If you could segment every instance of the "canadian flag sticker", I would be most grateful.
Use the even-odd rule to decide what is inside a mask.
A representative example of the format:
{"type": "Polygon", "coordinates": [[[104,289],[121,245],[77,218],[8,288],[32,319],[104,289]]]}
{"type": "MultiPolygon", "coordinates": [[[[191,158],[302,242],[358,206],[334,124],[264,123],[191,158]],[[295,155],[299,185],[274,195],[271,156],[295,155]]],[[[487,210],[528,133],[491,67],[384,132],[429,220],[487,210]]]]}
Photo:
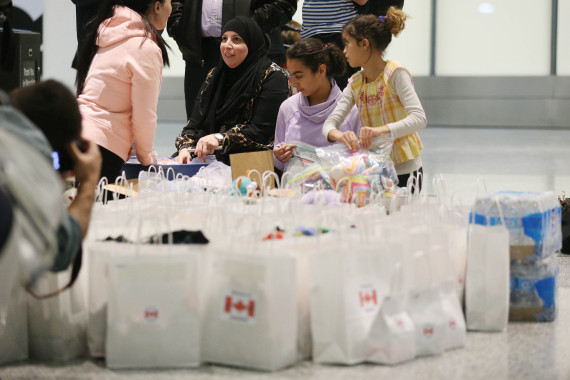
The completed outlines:
{"type": "Polygon", "coordinates": [[[377,291],[373,286],[369,285],[364,285],[359,288],[358,293],[358,298],[360,307],[363,311],[368,312],[372,312],[376,310],[378,306],[378,302],[377,291]]]}
{"type": "Polygon", "coordinates": [[[423,328],[423,334],[426,338],[430,338],[433,336],[434,332],[434,325],[430,324],[425,324],[423,328]]]}
{"type": "Polygon", "coordinates": [[[144,313],[144,320],[147,322],[152,323],[158,320],[159,316],[159,311],[156,307],[152,306],[149,306],[145,308],[144,313]]]}
{"type": "Polygon", "coordinates": [[[253,294],[239,291],[232,290],[224,293],[223,298],[222,319],[223,319],[246,323],[254,323],[256,318],[257,308],[257,303],[256,298],[253,294]]]}

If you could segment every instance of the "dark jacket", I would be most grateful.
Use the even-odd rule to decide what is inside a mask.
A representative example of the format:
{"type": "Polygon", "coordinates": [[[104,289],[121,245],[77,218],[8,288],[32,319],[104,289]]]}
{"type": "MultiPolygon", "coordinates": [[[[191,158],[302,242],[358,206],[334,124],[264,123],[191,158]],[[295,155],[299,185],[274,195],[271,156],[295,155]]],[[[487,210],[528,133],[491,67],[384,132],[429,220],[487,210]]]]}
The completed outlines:
{"type": "MultiPolygon", "coordinates": [[[[172,0],[172,12],[168,20],[167,29],[169,35],[176,41],[185,60],[198,61],[202,60],[201,26],[202,0],[172,0]]],[[[264,33],[268,33],[273,29],[289,22],[296,11],[297,5],[297,0],[223,0],[222,25],[236,16],[251,16],[258,24],[264,33]]]]}
{"type": "Polygon", "coordinates": [[[102,0],[72,0],[73,3],[77,5],[88,5],[100,2],[102,0]]]}
{"type": "MultiPolygon", "coordinates": [[[[227,134],[222,146],[222,152],[216,154],[218,160],[229,164],[229,154],[273,149],[276,122],[279,109],[282,102],[287,98],[289,90],[287,73],[280,67],[274,63],[265,70],[260,79],[253,97],[249,100],[241,113],[232,122],[220,127],[219,133],[227,134]]],[[[191,117],[181,134],[176,138],[175,145],[178,150],[195,146],[199,139],[208,134],[197,126],[200,115],[200,102],[196,101],[191,117]]],[[[209,74],[202,86],[200,93],[204,93],[215,68],[209,74]]]]}
{"type": "Polygon", "coordinates": [[[404,0],[368,0],[366,4],[362,6],[356,5],[357,10],[361,14],[373,14],[379,16],[385,16],[390,6],[394,6],[397,8],[402,9],[404,5],[404,0]]]}

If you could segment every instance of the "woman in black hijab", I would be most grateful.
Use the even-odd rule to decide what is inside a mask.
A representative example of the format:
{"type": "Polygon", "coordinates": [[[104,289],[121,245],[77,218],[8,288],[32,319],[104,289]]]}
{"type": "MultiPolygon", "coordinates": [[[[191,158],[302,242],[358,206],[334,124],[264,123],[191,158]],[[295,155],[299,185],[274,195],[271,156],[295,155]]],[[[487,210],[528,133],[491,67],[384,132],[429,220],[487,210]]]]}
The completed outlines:
{"type": "Polygon", "coordinates": [[[190,161],[190,153],[187,148],[196,148],[196,156],[204,162],[206,155],[216,153],[218,159],[229,164],[229,154],[234,153],[272,149],[277,116],[281,103],[287,98],[289,90],[287,73],[267,58],[267,43],[260,28],[252,19],[240,16],[231,20],[223,27],[220,48],[222,60],[208,75],[195,102],[191,118],[176,140],[175,144],[178,150],[177,162],[186,163],[190,161]]]}

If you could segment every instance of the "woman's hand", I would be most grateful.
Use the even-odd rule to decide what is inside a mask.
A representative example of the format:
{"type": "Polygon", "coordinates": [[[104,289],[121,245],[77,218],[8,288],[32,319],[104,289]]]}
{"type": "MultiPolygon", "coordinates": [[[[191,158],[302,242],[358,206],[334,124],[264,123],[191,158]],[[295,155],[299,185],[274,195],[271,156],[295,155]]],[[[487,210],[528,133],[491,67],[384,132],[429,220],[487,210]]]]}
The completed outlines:
{"type": "Polygon", "coordinates": [[[203,162],[206,162],[206,156],[213,154],[215,150],[219,147],[219,143],[217,138],[212,134],[210,134],[199,139],[196,146],[196,150],[195,155],[196,153],[197,158],[203,162]]]}
{"type": "Polygon", "coordinates": [[[293,149],[297,146],[285,143],[280,143],[280,144],[274,147],[274,153],[277,159],[282,162],[285,163],[289,161],[293,156],[293,149]]]}
{"type": "Polygon", "coordinates": [[[174,161],[179,164],[186,164],[191,162],[191,160],[192,160],[190,151],[187,149],[181,149],[179,152],[178,156],[174,158],[174,161]]]}
{"type": "Polygon", "coordinates": [[[386,126],[378,127],[365,127],[367,126],[361,128],[359,138],[360,142],[360,146],[365,149],[370,149],[373,139],[383,134],[390,133],[390,129],[386,126]]]}
{"type": "Polygon", "coordinates": [[[350,151],[354,152],[358,150],[358,140],[355,133],[352,131],[341,132],[341,131],[335,129],[328,133],[327,139],[330,141],[342,142],[347,146],[350,151]]]}

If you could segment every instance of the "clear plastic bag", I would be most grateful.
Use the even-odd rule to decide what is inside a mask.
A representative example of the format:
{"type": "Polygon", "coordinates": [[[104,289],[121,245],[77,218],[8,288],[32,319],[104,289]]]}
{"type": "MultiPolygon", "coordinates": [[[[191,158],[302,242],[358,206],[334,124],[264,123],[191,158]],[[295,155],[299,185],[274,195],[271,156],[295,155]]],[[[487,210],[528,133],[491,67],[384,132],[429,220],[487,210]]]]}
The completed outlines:
{"type": "Polygon", "coordinates": [[[561,208],[553,192],[512,192],[502,191],[477,198],[470,216],[470,223],[485,226],[494,226],[502,224],[498,210],[499,204],[502,209],[505,225],[509,232],[510,252],[510,260],[528,260],[533,261],[543,259],[560,249],[562,244],[561,226],[561,208]]]}
{"type": "Polygon", "coordinates": [[[297,189],[302,193],[306,193],[312,190],[325,190],[332,189],[330,182],[330,177],[328,173],[328,167],[320,165],[319,158],[316,152],[317,147],[297,141],[290,142],[296,146],[293,151],[293,156],[287,164],[283,177],[283,187],[297,189]]]}
{"type": "Polygon", "coordinates": [[[189,179],[190,183],[197,185],[198,187],[219,190],[231,186],[232,178],[231,167],[219,161],[214,161],[209,165],[200,169],[198,173],[189,179]]]}
{"type": "Polygon", "coordinates": [[[370,195],[374,191],[379,192],[392,189],[398,184],[398,180],[394,165],[390,157],[393,141],[390,136],[379,136],[373,142],[373,148],[367,150],[361,149],[357,152],[351,152],[344,144],[334,144],[330,146],[316,149],[318,161],[322,167],[327,169],[330,180],[329,185],[334,189],[340,192],[342,201],[363,206],[369,202],[370,195]]]}

